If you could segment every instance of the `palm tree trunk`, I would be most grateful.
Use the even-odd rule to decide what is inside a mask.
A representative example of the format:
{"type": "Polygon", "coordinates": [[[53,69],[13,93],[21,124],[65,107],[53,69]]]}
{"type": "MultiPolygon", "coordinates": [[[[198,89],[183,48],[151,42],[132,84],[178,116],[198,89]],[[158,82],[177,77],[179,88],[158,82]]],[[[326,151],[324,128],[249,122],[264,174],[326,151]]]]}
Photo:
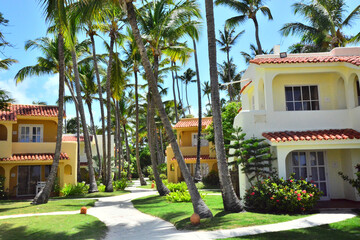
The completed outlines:
{"type": "MultiPolygon", "coordinates": [[[[136,42],[139,48],[143,66],[144,67],[147,79],[149,82],[149,86],[153,95],[155,104],[159,112],[160,116],[165,128],[166,133],[173,150],[175,156],[177,160],[187,185],[189,192],[191,196],[194,212],[198,214],[202,218],[208,218],[213,216],[210,210],[202,199],[193,181],[190,173],[187,167],[181,152],[174,133],[170,122],[164,108],[157,86],[155,77],[145,48],[137,24],[136,15],[133,4],[131,1],[126,2],[128,20],[129,20],[136,42]]],[[[151,124],[148,128],[156,127],[151,124]]],[[[150,142],[153,142],[152,138],[150,142]]]]}
{"type": "Polygon", "coordinates": [[[74,49],[72,49],[71,52],[74,73],[75,77],[75,81],[76,91],[79,109],[81,121],[82,123],[85,147],[85,151],[88,163],[89,178],[89,182],[90,186],[89,189],[89,193],[96,192],[98,191],[94,172],[92,159],[89,134],[86,121],[84,108],[83,105],[81,93],[80,81],[78,69],[77,60],[76,54],[74,49]]]}
{"type": "Polygon", "coordinates": [[[106,86],[107,98],[106,96],[107,101],[106,106],[107,104],[107,177],[106,192],[113,192],[112,178],[111,163],[111,153],[112,149],[111,142],[111,87],[110,83],[111,79],[112,62],[113,58],[113,50],[115,39],[115,35],[113,31],[114,30],[111,30],[110,37],[110,44],[109,55],[107,72],[106,81],[106,86]]]}
{"type": "MultiPolygon", "coordinates": [[[[118,116],[117,112],[118,110],[117,103],[118,102],[113,99],[113,101],[115,108],[115,128],[114,137],[115,151],[114,158],[115,166],[118,170],[120,167],[120,161],[117,160],[121,159],[119,157],[119,153],[118,148],[119,150],[119,146],[118,131],[119,133],[118,124],[118,116]]],[[[117,175],[121,172],[116,173],[115,171],[115,180],[117,180],[121,177],[117,175]]]]}
{"type": "MultiPolygon", "coordinates": [[[[173,90],[174,102],[175,118],[177,123],[179,120],[177,105],[176,94],[176,90],[175,79],[174,72],[175,71],[171,70],[173,82],[173,90]]],[[[173,63],[174,62],[171,62],[171,66],[174,66],[173,63]]]]}
{"type": "MultiPolygon", "coordinates": [[[[93,132],[94,135],[93,136],[95,139],[95,144],[97,153],[97,157],[100,164],[101,161],[99,148],[98,141],[96,135],[96,131],[94,122],[92,110],[91,101],[87,101],[87,104],[89,112],[90,117],[91,125],[93,132]]],[[[100,173],[99,171],[99,175],[100,177],[100,173]]]]}
{"type": "Polygon", "coordinates": [[[130,166],[131,164],[130,153],[130,149],[128,141],[127,131],[126,128],[126,124],[123,124],[123,128],[125,141],[126,147],[126,154],[128,165],[127,173],[129,181],[131,178],[130,166]]]}
{"type": "MultiPolygon", "coordinates": [[[[103,156],[102,154],[103,161],[106,161],[106,140],[105,133],[106,135],[105,126],[105,118],[104,105],[102,93],[101,81],[97,62],[96,55],[95,44],[94,35],[90,34],[90,36],[92,47],[92,52],[94,64],[94,68],[95,70],[98,87],[99,100],[100,104],[101,121],[102,125],[102,146],[103,156]]],[[[102,164],[102,160],[100,158],[99,160],[99,176],[103,175],[103,179],[106,179],[105,174],[103,174],[102,164]]]]}
{"type": "MultiPolygon", "coordinates": [[[[181,111],[183,108],[183,106],[180,94],[179,81],[179,80],[176,68],[175,69],[175,77],[177,88],[178,96],[179,100],[179,104],[181,107],[181,111]]],[[[175,68],[176,66],[176,62],[173,62],[174,66],[175,68]]],[[[185,115],[184,111],[182,111],[182,114],[185,115]]]]}
{"type": "Polygon", "coordinates": [[[186,97],[187,105],[189,113],[190,114],[191,114],[191,110],[189,109],[191,109],[189,104],[188,97],[187,85],[189,84],[185,83],[185,87],[186,97]]]}
{"type": "Polygon", "coordinates": [[[65,69],[64,48],[63,35],[59,32],[58,37],[59,63],[59,98],[58,115],[57,138],[56,142],[54,158],[48,178],[44,188],[36,195],[31,204],[43,204],[47,203],[56,178],[60,157],[61,146],[62,140],[63,119],[64,113],[63,109],[64,99],[65,69]]]}
{"type": "Polygon", "coordinates": [[[228,169],[228,165],[226,159],[226,155],[224,143],[221,114],[220,103],[218,80],[217,69],[216,47],[215,28],[213,8],[213,0],[205,0],[205,4],[207,24],[208,43],[209,59],[209,63],[211,86],[211,93],[212,105],[215,140],[216,155],[219,172],[219,177],[221,188],[224,207],[224,211],[237,212],[242,210],[239,199],[237,197],[233,188],[233,187],[228,169]]]}
{"type": "Polygon", "coordinates": [[[159,133],[160,139],[159,137],[160,145],[161,156],[160,159],[161,159],[160,164],[166,163],[165,162],[164,150],[163,146],[164,148],[163,139],[161,127],[159,127],[159,133]]]}
{"type": "Polygon", "coordinates": [[[119,108],[119,104],[120,103],[116,102],[116,109],[115,113],[116,119],[116,125],[117,131],[116,136],[113,137],[117,139],[117,144],[118,162],[118,167],[119,165],[118,172],[118,178],[120,179],[121,177],[123,153],[122,145],[121,130],[120,121],[119,108]]]}
{"type": "Polygon", "coordinates": [[[138,86],[137,69],[135,68],[134,67],[135,86],[135,94],[136,116],[136,158],[137,170],[139,177],[141,186],[147,185],[147,184],[143,176],[141,169],[139,151],[139,113],[138,94],[138,86]]]}
{"type": "Polygon", "coordinates": [[[260,42],[259,33],[259,27],[258,22],[256,17],[252,18],[253,21],[255,26],[255,35],[258,49],[258,53],[261,55],[263,54],[262,47],[260,42]]]}
{"type": "Polygon", "coordinates": [[[198,100],[198,128],[197,147],[197,155],[195,169],[194,181],[197,182],[201,181],[202,178],[201,173],[201,168],[200,170],[201,165],[200,161],[201,147],[201,141],[202,121],[202,108],[201,95],[202,97],[201,90],[201,83],[199,73],[199,68],[198,64],[197,51],[195,39],[193,39],[194,52],[195,60],[195,64],[197,80],[198,100]]]}
{"type": "Polygon", "coordinates": [[[231,103],[233,100],[233,93],[231,81],[231,69],[230,64],[229,49],[226,50],[227,54],[228,70],[228,83],[229,83],[228,88],[230,100],[231,103]]]}

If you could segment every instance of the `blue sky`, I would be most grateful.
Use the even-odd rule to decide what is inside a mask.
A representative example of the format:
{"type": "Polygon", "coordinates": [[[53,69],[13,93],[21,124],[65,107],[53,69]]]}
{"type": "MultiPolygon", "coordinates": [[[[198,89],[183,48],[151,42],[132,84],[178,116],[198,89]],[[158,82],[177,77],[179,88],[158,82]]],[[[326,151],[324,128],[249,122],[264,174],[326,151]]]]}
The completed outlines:
{"type": "MultiPolygon", "coordinates": [[[[38,0],[0,0],[1,11],[5,18],[9,20],[9,26],[0,28],[5,35],[6,39],[15,46],[12,48],[6,48],[4,52],[6,56],[0,54],[0,58],[10,57],[16,59],[20,62],[15,64],[7,71],[0,71],[0,88],[4,89],[10,92],[12,97],[16,99],[17,103],[29,104],[33,101],[44,101],[52,105],[56,103],[58,92],[58,75],[35,76],[25,79],[23,83],[15,85],[14,77],[18,70],[26,66],[36,64],[36,57],[41,54],[35,50],[24,51],[24,46],[26,41],[46,36],[46,30],[48,26],[45,22],[41,7],[38,0]]],[[[298,37],[282,37],[278,30],[287,22],[304,21],[298,15],[294,15],[291,6],[296,1],[286,0],[268,0],[267,5],[271,10],[274,20],[270,22],[259,13],[258,18],[260,29],[260,38],[263,49],[268,50],[277,44],[281,44],[281,51],[286,51],[289,46],[298,41],[298,37]]],[[[237,32],[244,30],[246,31],[237,42],[230,53],[238,67],[238,71],[246,68],[246,65],[239,51],[249,52],[250,43],[255,44],[254,26],[252,21],[247,21],[246,23],[236,28],[237,32]]],[[[208,52],[207,45],[206,23],[204,21],[201,31],[201,35],[198,44],[198,53],[201,82],[209,81],[208,52]]],[[[235,15],[235,12],[225,7],[215,7],[216,33],[218,35],[220,29],[222,30],[226,19],[235,15]]],[[[189,102],[192,106],[192,113],[197,116],[197,99],[196,84],[194,83],[188,87],[189,102]]],[[[351,29],[344,29],[344,33],[353,34],[359,31],[360,19],[359,18],[351,29]]],[[[93,111],[95,118],[96,124],[99,125],[100,114],[98,103],[95,102],[93,111]]],[[[169,94],[167,99],[171,99],[172,87],[171,75],[169,74],[168,78],[165,82],[164,86],[169,88],[169,94]]],[[[74,107],[69,104],[67,106],[67,114],[68,118],[75,117],[74,107]]],[[[179,73],[180,74],[189,67],[194,69],[194,62],[192,57],[179,73]]],[[[226,57],[224,53],[218,51],[218,57],[217,62],[220,63],[224,61],[226,57]]],[[[348,0],[347,2],[349,11],[353,9],[358,3],[348,0]]],[[[200,2],[203,18],[205,19],[205,14],[204,1],[200,2]]],[[[102,44],[100,38],[96,38],[99,51],[100,53],[102,44]]],[[[207,102],[207,98],[203,96],[203,106],[207,102]]],[[[191,47],[191,42],[187,39],[191,47]]]]}

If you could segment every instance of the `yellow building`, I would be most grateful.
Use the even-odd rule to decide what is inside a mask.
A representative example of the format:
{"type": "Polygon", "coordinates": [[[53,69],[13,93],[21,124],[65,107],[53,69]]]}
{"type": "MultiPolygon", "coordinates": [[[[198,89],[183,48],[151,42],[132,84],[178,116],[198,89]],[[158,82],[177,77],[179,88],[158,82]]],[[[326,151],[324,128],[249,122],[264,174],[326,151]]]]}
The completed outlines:
{"type": "MultiPolygon", "coordinates": [[[[173,127],[176,131],[177,135],[177,141],[185,161],[192,176],[194,176],[197,150],[197,146],[198,118],[183,118],[173,127]]],[[[201,174],[204,178],[209,172],[213,170],[218,171],[215,149],[211,142],[209,142],[205,139],[201,139],[201,156],[200,160],[201,166],[201,174]]],[[[167,167],[168,181],[176,183],[183,179],[179,166],[174,156],[171,146],[169,145],[166,150],[167,167]]],[[[206,117],[202,119],[202,130],[208,127],[212,122],[212,117],[206,117]]]]}
{"type": "MultiPolygon", "coordinates": [[[[313,181],[324,193],[322,200],[341,199],[360,201],[360,197],[356,190],[341,178],[338,174],[339,170],[354,179],[357,170],[353,167],[360,162],[360,67],[360,47],[342,48],[336,48],[329,52],[321,53],[291,54],[280,56],[279,45],[274,48],[274,54],[257,56],[253,59],[243,76],[242,111],[235,117],[234,126],[243,128],[247,138],[256,137],[261,138],[265,137],[272,146],[272,150],[277,159],[276,165],[279,177],[288,178],[291,173],[295,173],[296,178],[302,178],[313,181]]],[[[246,189],[249,185],[244,174],[240,174],[240,196],[244,195],[246,189]]]]}
{"type": "MultiPolygon", "coordinates": [[[[0,175],[5,177],[4,189],[11,196],[35,196],[37,187],[41,182],[45,181],[49,173],[54,156],[57,132],[58,110],[58,106],[27,105],[10,104],[8,111],[0,111],[0,175]]],[[[77,175],[77,165],[76,142],[62,142],[60,161],[58,171],[58,175],[59,183],[61,187],[66,183],[76,184],[77,175]]]]}

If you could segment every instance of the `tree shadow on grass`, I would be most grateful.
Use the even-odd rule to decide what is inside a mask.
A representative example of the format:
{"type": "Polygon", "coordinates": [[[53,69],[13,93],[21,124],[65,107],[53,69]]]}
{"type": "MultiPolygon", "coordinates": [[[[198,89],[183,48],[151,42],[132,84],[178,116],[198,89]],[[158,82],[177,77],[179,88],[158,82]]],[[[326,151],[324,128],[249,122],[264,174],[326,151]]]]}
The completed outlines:
{"type": "Polygon", "coordinates": [[[49,240],[53,239],[64,240],[70,240],[77,239],[75,240],[97,239],[101,239],[105,236],[107,228],[102,222],[98,221],[99,222],[92,223],[85,225],[75,227],[80,231],[74,234],[70,234],[65,232],[54,232],[49,229],[48,230],[30,229],[28,227],[24,226],[15,227],[14,224],[7,223],[5,222],[0,225],[0,239],[5,240],[23,239],[30,240],[49,240]]]}

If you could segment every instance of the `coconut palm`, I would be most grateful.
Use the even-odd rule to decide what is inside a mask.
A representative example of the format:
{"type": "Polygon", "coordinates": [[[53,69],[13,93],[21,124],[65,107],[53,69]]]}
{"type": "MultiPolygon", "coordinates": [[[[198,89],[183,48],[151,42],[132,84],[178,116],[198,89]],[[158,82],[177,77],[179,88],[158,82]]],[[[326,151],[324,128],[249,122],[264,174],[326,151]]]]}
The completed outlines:
{"type": "Polygon", "coordinates": [[[9,103],[14,102],[14,99],[11,98],[9,93],[6,91],[2,89],[0,89],[0,111],[6,110],[9,103]]]}
{"type": "Polygon", "coordinates": [[[354,8],[349,15],[345,16],[347,6],[344,0],[326,0],[328,1],[313,0],[304,2],[298,2],[293,4],[294,14],[299,14],[307,20],[309,24],[305,24],[300,22],[288,23],[283,26],[280,31],[284,36],[293,35],[301,36],[301,40],[300,44],[303,45],[292,46],[291,50],[295,52],[298,51],[302,52],[310,50],[311,51],[327,51],[337,47],[343,47],[352,40],[353,36],[346,36],[343,32],[343,27],[351,27],[355,19],[359,17],[360,13],[360,5],[354,8]]]}
{"type": "MultiPolygon", "coordinates": [[[[4,59],[0,59],[0,69],[8,70],[10,65],[11,65],[18,62],[17,60],[10,58],[6,58],[4,59]]],[[[5,38],[2,32],[0,32],[0,47],[3,48],[7,46],[11,46],[11,44],[5,40],[5,38]]],[[[9,21],[3,17],[3,15],[0,11],[0,25],[7,26],[9,21]]],[[[1,49],[0,52],[1,53],[2,53],[1,49]]]]}
{"type": "Polygon", "coordinates": [[[206,95],[208,99],[208,105],[211,105],[211,98],[210,100],[211,90],[210,83],[211,82],[207,81],[203,83],[203,87],[202,91],[204,92],[203,96],[205,96],[206,95]]]}
{"type": "Polygon", "coordinates": [[[250,19],[253,21],[255,28],[255,35],[257,46],[258,51],[261,55],[263,53],[262,48],[260,41],[259,34],[259,25],[256,14],[261,11],[264,16],[268,17],[269,21],[273,19],[270,9],[266,6],[264,6],[265,0],[216,0],[215,3],[217,5],[222,5],[227,6],[233,9],[240,14],[227,20],[226,19],[226,23],[229,27],[233,27],[250,19]]]}
{"type": "MultiPolygon", "coordinates": [[[[227,59],[227,65],[231,66],[230,65],[230,51],[232,47],[236,42],[237,39],[245,32],[244,30],[240,32],[237,34],[235,34],[235,29],[234,27],[230,27],[224,26],[224,30],[223,31],[219,30],[220,39],[217,39],[217,43],[221,46],[220,50],[226,53],[227,59]]],[[[233,86],[229,83],[228,90],[231,103],[232,102],[234,97],[234,93],[233,86]]],[[[227,78],[228,76],[228,78],[226,82],[230,83],[231,82],[235,80],[231,78],[230,68],[228,68],[227,78]]]]}
{"type": "Polygon", "coordinates": [[[133,4],[131,1],[127,1],[126,3],[127,16],[140,52],[142,62],[146,75],[149,85],[151,91],[153,95],[154,102],[159,113],[164,126],[168,138],[171,144],[175,157],[179,164],[182,173],[187,184],[193,205],[194,211],[196,213],[202,218],[212,217],[212,213],[201,198],[199,193],[193,181],[190,173],[187,167],[172,129],[171,123],[170,122],[165,111],[162,100],[157,87],[157,81],[154,73],[145,47],[137,23],[136,12],[133,4]]]}
{"type": "MultiPolygon", "coordinates": [[[[218,64],[219,69],[218,74],[220,78],[223,83],[228,83],[229,79],[231,79],[231,81],[237,81],[241,80],[241,78],[242,72],[237,72],[237,66],[233,63],[233,59],[231,58],[230,57],[230,61],[223,61],[223,63],[222,64],[218,64]]],[[[233,99],[235,99],[236,95],[238,97],[237,100],[240,101],[239,97],[240,97],[239,93],[240,89],[240,85],[241,84],[237,83],[231,86],[231,90],[233,95],[233,99]]],[[[228,85],[229,86],[232,84],[228,85]]],[[[230,89],[229,87],[228,90],[230,89]]]]}
{"type": "MultiPolygon", "coordinates": [[[[184,74],[178,77],[180,78],[185,85],[185,90],[187,105],[190,106],[189,103],[188,99],[188,95],[187,86],[191,83],[193,83],[197,81],[193,79],[196,74],[196,72],[190,68],[189,68],[183,73],[184,74]]],[[[189,114],[191,114],[190,107],[189,108],[189,114]]]]}
{"type": "MultiPolygon", "coordinates": [[[[250,44],[250,53],[249,53],[242,51],[240,53],[243,57],[247,65],[249,64],[250,60],[255,58],[255,56],[260,54],[255,45],[254,44],[250,44]]],[[[263,50],[263,54],[271,54],[273,53],[273,49],[269,49],[271,50],[263,50]]]]}
{"type": "Polygon", "coordinates": [[[215,143],[217,163],[219,171],[219,177],[221,188],[224,207],[225,211],[236,212],[241,211],[241,207],[240,202],[235,193],[231,180],[228,168],[226,157],[226,153],[224,145],[224,140],[222,126],[221,109],[220,102],[216,58],[216,47],[215,28],[213,6],[213,0],[206,0],[205,3],[207,26],[208,41],[209,61],[211,88],[212,109],[213,115],[213,123],[214,127],[215,143]]]}

